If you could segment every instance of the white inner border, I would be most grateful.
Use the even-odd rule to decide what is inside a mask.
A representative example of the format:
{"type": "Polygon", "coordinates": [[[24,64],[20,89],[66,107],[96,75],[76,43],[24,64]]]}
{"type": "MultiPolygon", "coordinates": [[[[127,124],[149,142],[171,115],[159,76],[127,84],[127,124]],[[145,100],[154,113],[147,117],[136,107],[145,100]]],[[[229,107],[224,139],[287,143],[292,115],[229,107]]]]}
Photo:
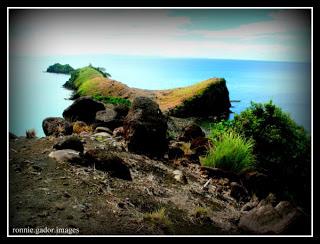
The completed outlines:
{"type": "Polygon", "coordinates": [[[9,142],[9,78],[9,31],[9,10],[14,9],[70,9],[68,10],[77,9],[145,9],[176,9],[174,10],[183,9],[252,9],[311,9],[311,160],[311,228],[311,235],[80,235],[12,235],[9,234],[9,165],[9,143],[7,143],[7,237],[313,237],[313,177],[313,7],[7,7],[7,142],[9,142]]]}

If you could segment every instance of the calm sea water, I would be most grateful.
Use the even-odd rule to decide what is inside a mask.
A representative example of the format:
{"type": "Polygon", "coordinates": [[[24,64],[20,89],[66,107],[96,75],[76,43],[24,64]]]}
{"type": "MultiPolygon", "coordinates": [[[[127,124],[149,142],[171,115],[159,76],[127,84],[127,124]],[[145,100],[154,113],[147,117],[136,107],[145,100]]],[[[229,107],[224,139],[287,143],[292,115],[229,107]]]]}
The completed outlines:
{"type": "Polygon", "coordinates": [[[39,136],[44,136],[41,126],[43,118],[51,116],[61,116],[64,109],[72,103],[67,99],[71,92],[61,87],[70,76],[65,75],[52,74],[44,72],[49,65],[58,62],[64,64],[68,63],[75,68],[83,67],[90,63],[95,66],[105,67],[112,77],[132,87],[148,89],[165,89],[186,86],[213,77],[222,77],[226,79],[231,100],[240,100],[240,102],[233,102],[231,110],[235,113],[239,113],[250,105],[250,101],[261,102],[266,102],[271,99],[286,112],[288,112],[295,121],[310,131],[311,123],[311,86],[310,63],[272,62],[256,61],[196,59],[159,58],[101,55],[83,55],[79,56],[24,57],[10,57],[10,78],[9,82],[10,94],[10,131],[18,135],[24,135],[26,129],[35,128],[39,136]]]}

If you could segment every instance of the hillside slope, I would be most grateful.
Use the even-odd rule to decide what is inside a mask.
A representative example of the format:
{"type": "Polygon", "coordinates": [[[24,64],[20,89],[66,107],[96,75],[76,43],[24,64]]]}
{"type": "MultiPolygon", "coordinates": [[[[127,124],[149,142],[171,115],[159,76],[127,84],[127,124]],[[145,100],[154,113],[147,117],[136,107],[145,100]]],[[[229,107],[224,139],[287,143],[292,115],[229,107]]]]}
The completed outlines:
{"type": "Polygon", "coordinates": [[[134,88],[132,88],[118,81],[104,77],[102,73],[92,66],[88,66],[79,69],[71,76],[70,80],[66,82],[65,87],[75,90],[77,96],[92,96],[96,95],[118,97],[129,99],[131,101],[136,97],[141,96],[145,96],[153,99],[158,103],[162,111],[169,111],[173,115],[180,117],[199,116],[213,116],[228,113],[230,108],[229,93],[224,79],[220,78],[213,78],[205,80],[190,86],[165,90],[149,90],[134,88]]]}

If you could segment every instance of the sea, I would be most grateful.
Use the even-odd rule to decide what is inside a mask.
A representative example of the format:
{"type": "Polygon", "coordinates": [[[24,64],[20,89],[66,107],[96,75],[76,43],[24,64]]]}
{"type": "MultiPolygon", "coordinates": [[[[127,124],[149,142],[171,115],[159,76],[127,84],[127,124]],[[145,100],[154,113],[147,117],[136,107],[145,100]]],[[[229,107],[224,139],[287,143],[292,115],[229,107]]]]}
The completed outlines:
{"type": "Polygon", "coordinates": [[[68,64],[75,68],[79,68],[89,65],[104,67],[113,79],[120,81],[131,87],[156,90],[187,86],[209,78],[218,77],[226,79],[232,106],[230,119],[234,118],[234,114],[239,113],[249,107],[251,102],[267,102],[271,100],[293,118],[301,126],[311,133],[311,63],[235,60],[192,58],[172,58],[114,55],[72,55],[68,56],[10,56],[9,61],[9,131],[19,136],[23,136],[28,129],[35,129],[38,137],[43,137],[42,122],[46,117],[62,117],[63,110],[73,102],[68,99],[72,92],[61,86],[69,79],[69,75],[46,73],[47,67],[55,63],[68,64]]]}

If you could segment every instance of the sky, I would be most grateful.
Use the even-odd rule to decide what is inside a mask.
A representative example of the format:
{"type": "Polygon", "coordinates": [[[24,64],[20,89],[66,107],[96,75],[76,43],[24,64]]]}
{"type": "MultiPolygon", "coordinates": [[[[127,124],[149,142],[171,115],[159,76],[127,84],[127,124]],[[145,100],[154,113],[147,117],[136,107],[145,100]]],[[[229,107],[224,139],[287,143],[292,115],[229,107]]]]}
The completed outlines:
{"type": "Polygon", "coordinates": [[[125,10],[115,9],[27,9],[10,9],[9,14],[9,35],[10,55],[22,55],[39,56],[64,55],[101,54],[173,57],[229,59],[254,60],[287,61],[301,62],[310,61],[311,37],[310,10],[278,9],[170,9],[129,9],[125,10]]]}

